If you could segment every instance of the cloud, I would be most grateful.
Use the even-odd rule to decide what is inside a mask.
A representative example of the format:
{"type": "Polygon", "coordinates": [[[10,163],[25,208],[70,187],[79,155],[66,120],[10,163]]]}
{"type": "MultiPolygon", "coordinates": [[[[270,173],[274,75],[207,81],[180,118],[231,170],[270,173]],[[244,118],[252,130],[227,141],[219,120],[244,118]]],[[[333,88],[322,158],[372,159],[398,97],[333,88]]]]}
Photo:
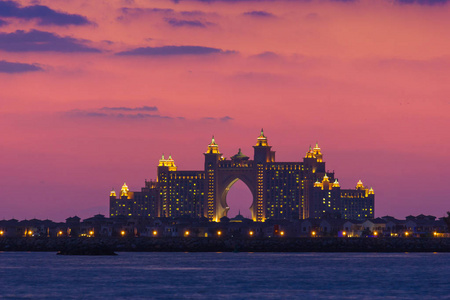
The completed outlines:
{"type": "Polygon", "coordinates": [[[38,19],[40,25],[56,25],[60,26],[73,25],[86,25],[92,23],[85,17],[80,15],[74,14],[70,14],[63,12],[56,11],[46,6],[41,5],[37,5],[27,6],[21,7],[19,3],[14,1],[0,1],[0,17],[6,17],[24,19],[28,20],[33,19],[38,19]]]}
{"type": "Polygon", "coordinates": [[[36,30],[32,30],[28,32],[22,30],[18,30],[11,33],[0,33],[0,49],[9,52],[43,52],[48,51],[72,53],[77,52],[100,52],[100,50],[84,45],[85,40],[81,40],[70,37],[62,37],[50,32],[36,30]]]}
{"type": "Polygon", "coordinates": [[[213,117],[205,117],[200,120],[207,121],[214,121],[227,122],[235,119],[233,118],[228,116],[224,116],[224,117],[217,118],[213,117]]]}
{"type": "Polygon", "coordinates": [[[401,4],[411,4],[428,5],[438,5],[447,4],[450,0],[395,0],[395,2],[397,2],[401,4]]]}
{"type": "Polygon", "coordinates": [[[136,108],[126,107],[106,107],[95,109],[87,110],[73,109],[62,114],[70,118],[87,118],[92,119],[115,120],[163,120],[172,121],[195,122],[205,122],[203,121],[212,122],[226,122],[234,120],[231,116],[226,116],[217,118],[215,117],[206,117],[198,119],[188,119],[183,116],[176,116],[178,117],[163,115],[156,113],[147,113],[150,112],[156,112],[158,109],[154,106],[145,106],[136,108]],[[144,111],[142,112],[136,112],[137,111],[144,111]]]}
{"type": "MultiPolygon", "coordinates": [[[[253,2],[308,2],[312,0],[172,0],[172,2],[177,3],[177,4],[183,1],[185,2],[188,1],[201,2],[206,3],[223,2],[234,3],[253,2]]],[[[327,1],[336,2],[354,2],[358,0],[329,0],[327,1]]]]}
{"type": "MultiPolygon", "coordinates": [[[[160,115],[161,114],[138,113],[124,113],[100,112],[96,110],[84,110],[75,109],[64,113],[70,117],[94,118],[123,119],[169,119],[167,120],[173,119],[172,117],[160,115]]],[[[103,110],[103,108],[99,110],[103,110]]]]}
{"type": "Polygon", "coordinates": [[[0,27],[4,26],[9,24],[7,21],[0,19],[0,27]]]}
{"type": "Polygon", "coordinates": [[[225,116],[221,118],[218,120],[225,122],[229,121],[234,120],[234,118],[227,116],[225,116]]]}
{"type": "Polygon", "coordinates": [[[212,24],[213,23],[206,22],[202,22],[198,20],[187,20],[172,18],[165,18],[165,21],[170,25],[174,27],[193,27],[204,28],[208,25],[212,24]]]}
{"type": "Polygon", "coordinates": [[[243,15],[247,16],[260,17],[274,17],[274,15],[268,12],[264,11],[251,11],[243,13],[243,15]]]}
{"type": "Polygon", "coordinates": [[[117,55],[137,55],[160,56],[185,55],[202,55],[224,53],[231,53],[234,51],[225,51],[221,49],[208,47],[198,46],[163,46],[161,47],[142,47],[134,49],[127,51],[117,53],[117,55]]]}
{"type": "Polygon", "coordinates": [[[174,10],[173,9],[165,8],[135,8],[123,7],[120,9],[122,13],[126,15],[130,15],[134,16],[139,15],[153,13],[157,13],[170,14],[174,12],[174,10]]]}
{"type": "Polygon", "coordinates": [[[251,56],[253,58],[270,59],[274,59],[281,58],[279,57],[281,56],[276,53],[269,51],[265,51],[267,52],[264,52],[251,56]]]}
{"type": "Polygon", "coordinates": [[[135,108],[127,107],[105,107],[101,108],[101,110],[112,111],[158,111],[158,108],[155,106],[143,106],[141,107],[133,107],[135,108]]]}
{"type": "Polygon", "coordinates": [[[36,65],[32,64],[21,63],[13,62],[8,62],[4,60],[0,61],[0,73],[11,73],[9,74],[16,73],[20,73],[36,71],[40,71],[44,70],[40,67],[36,65]]]}

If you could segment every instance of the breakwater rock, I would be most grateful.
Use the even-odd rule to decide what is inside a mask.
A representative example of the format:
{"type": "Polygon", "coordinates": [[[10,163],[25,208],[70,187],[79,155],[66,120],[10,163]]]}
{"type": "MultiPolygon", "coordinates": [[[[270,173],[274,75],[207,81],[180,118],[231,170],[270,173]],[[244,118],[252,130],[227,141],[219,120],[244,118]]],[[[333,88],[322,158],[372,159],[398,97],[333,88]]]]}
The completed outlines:
{"type": "Polygon", "coordinates": [[[0,238],[0,251],[60,251],[70,254],[84,254],[90,254],[101,253],[102,248],[112,252],[116,251],[135,252],[266,252],[450,252],[450,238],[260,238],[248,238],[244,239],[234,238],[209,238],[187,237],[159,238],[141,237],[123,238],[109,237],[87,238],[74,238],[63,237],[59,238],[0,238]]]}

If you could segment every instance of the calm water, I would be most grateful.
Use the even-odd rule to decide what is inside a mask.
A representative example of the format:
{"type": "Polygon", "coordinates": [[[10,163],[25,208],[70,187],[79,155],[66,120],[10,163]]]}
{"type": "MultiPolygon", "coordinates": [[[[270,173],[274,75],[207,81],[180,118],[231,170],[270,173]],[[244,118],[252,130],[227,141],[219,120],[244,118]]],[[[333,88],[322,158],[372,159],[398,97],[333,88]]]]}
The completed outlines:
{"type": "Polygon", "coordinates": [[[98,257],[58,256],[53,253],[36,253],[0,252],[0,299],[197,299],[207,298],[220,299],[424,299],[450,299],[450,254],[416,254],[412,253],[390,254],[335,253],[317,253],[295,254],[273,253],[121,253],[114,257],[98,257]]]}

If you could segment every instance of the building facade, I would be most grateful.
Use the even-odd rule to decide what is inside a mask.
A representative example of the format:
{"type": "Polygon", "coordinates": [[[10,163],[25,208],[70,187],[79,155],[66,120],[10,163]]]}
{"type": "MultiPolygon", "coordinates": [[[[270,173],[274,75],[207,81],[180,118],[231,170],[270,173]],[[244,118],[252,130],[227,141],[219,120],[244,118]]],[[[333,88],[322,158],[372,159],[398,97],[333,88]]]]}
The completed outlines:
{"type": "Polygon", "coordinates": [[[216,222],[227,215],[229,209],[226,199],[229,190],[234,183],[241,180],[247,185],[253,196],[252,204],[250,208],[253,221],[262,222],[268,219],[281,220],[281,219],[292,220],[333,216],[360,220],[374,217],[374,192],[372,188],[368,189],[359,181],[355,189],[342,189],[333,172],[326,171],[322,153],[318,145],[308,151],[301,162],[277,162],[267,138],[262,130],[254,147],[253,161],[240,150],[229,159],[225,159],[213,137],[204,155],[205,159],[204,169],[200,171],[179,171],[172,157],[160,159],[157,171],[157,181],[147,181],[141,192],[130,192],[125,184],[122,188],[119,198],[113,189],[110,195],[110,216],[165,217],[175,217],[186,215],[199,218],[203,217],[216,222]]]}

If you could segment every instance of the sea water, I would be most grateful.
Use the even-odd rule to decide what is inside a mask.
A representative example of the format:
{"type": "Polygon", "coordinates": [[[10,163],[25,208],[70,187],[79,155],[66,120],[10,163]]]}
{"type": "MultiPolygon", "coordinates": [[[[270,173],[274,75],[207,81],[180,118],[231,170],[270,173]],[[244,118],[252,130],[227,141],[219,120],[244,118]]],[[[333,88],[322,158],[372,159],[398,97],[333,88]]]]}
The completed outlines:
{"type": "Polygon", "coordinates": [[[58,256],[54,253],[0,252],[0,299],[406,299],[450,299],[450,253],[263,253],[121,253],[117,256],[58,256]]]}

